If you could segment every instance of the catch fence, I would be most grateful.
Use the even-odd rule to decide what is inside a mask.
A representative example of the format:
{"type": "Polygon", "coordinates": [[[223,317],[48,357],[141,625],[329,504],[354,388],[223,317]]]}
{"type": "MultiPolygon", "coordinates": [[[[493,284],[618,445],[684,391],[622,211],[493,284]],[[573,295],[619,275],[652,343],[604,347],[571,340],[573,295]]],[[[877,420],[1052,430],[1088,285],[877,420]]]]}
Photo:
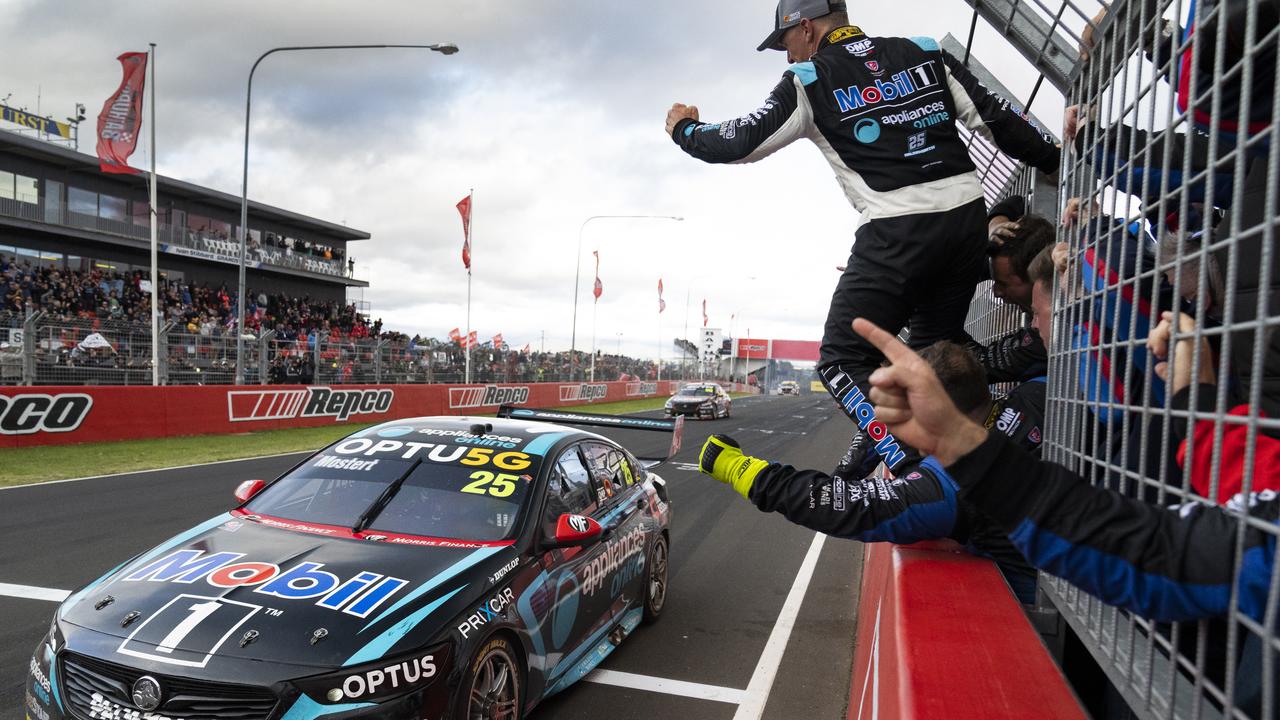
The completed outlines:
{"type": "MultiPolygon", "coordinates": [[[[143,323],[103,318],[60,317],[41,312],[22,314],[0,311],[0,385],[152,385],[151,330],[143,323]]],[[[467,378],[465,351],[457,343],[428,340],[417,344],[411,340],[319,334],[284,337],[270,331],[243,342],[245,384],[460,384],[467,378]]],[[[195,332],[177,322],[165,322],[158,337],[159,380],[162,385],[230,385],[235,381],[236,345],[234,333],[219,328],[207,333],[195,332]]],[[[470,382],[484,384],[588,381],[591,354],[580,351],[575,364],[568,353],[525,352],[483,345],[472,349],[470,382]]],[[[601,353],[596,362],[595,380],[654,379],[656,367],[652,361],[601,353]]],[[[672,361],[663,363],[662,379],[700,379],[698,363],[672,361]]]]}
{"type": "MultiPolygon", "coordinates": [[[[993,196],[1057,194],[1051,202],[1028,203],[1059,226],[1059,240],[1068,244],[1066,271],[1055,280],[1044,455],[1093,482],[1155,505],[1226,502],[1234,490],[1272,492],[1280,481],[1261,448],[1280,437],[1280,314],[1277,304],[1277,123],[1277,4],[1271,0],[1146,0],[1116,2],[1099,15],[1103,4],[1061,0],[969,0],[977,17],[986,18],[1063,95],[1066,106],[1063,163],[1056,189],[1023,167],[993,196]],[[1166,311],[1186,314],[1186,324],[1174,332],[1165,378],[1145,342],[1166,311]]],[[[1059,579],[1041,575],[1041,604],[1058,612],[1109,680],[1107,690],[1083,697],[1095,716],[1155,718],[1277,718],[1279,567],[1273,550],[1244,563],[1246,530],[1261,532],[1274,549],[1280,526],[1253,516],[1250,502],[1228,504],[1236,525],[1231,609],[1223,616],[1194,622],[1158,623],[1118,609],[1059,579]],[[1258,621],[1239,611],[1241,573],[1266,579],[1266,602],[1258,621]]],[[[1017,325],[1019,313],[1003,307],[981,286],[970,307],[969,334],[986,341],[1017,325]]],[[[1197,562],[1194,547],[1174,564],[1197,562]]]]}

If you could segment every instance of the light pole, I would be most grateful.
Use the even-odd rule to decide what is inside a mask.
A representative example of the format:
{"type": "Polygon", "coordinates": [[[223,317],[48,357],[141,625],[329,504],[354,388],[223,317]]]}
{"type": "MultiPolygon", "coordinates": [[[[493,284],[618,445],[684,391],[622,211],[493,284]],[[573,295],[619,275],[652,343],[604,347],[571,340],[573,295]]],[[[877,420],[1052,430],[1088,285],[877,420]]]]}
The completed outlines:
{"type": "Polygon", "coordinates": [[[661,219],[683,221],[683,217],[662,215],[595,215],[585,219],[580,227],[577,246],[575,268],[574,296],[573,305],[573,325],[571,335],[571,381],[576,379],[577,360],[576,355],[576,321],[579,291],[581,249],[584,232],[587,224],[594,220],[603,219],[661,219]]]}
{"type": "Polygon", "coordinates": [[[375,44],[296,46],[273,48],[260,55],[251,67],[247,82],[240,225],[240,252],[238,272],[238,301],[235,379],[237,385],[244,384],[243,345],[245,325],[246,267],[247,243],[247,216],[248,210],[247,187],[252,83],[254,74],[258,66],[267,56],[279,52],[314,50],[376,49],[402,48],[415,49],[426,49],[448,55],[458,52],[458,45],[451,43],[440,43],[431,45],[403,44],[375,44]]]}

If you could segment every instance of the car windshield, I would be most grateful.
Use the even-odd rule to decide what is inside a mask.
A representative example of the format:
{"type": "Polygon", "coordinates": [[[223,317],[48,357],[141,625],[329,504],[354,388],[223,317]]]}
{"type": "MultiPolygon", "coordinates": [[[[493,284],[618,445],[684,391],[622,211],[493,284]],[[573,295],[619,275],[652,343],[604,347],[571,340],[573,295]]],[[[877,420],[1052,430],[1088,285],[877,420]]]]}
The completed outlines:
{"type": "Polygon", "coordinates": [[[715,388],[711,386],[686,386],[680,390],[678,394],[682,396],[698,396],[715,395],[715,388]]]}
{"type": "Polygon", "coordinates": [[[350,438],[333,445],[257,495],[246,507],[249,512],[297,521],[354,528],[364,520],[366,532],[381,532],[475,541],[505,540],[514,532],[538,469],[539,458],[525,453],[492,448],[360,438],[350,438]]]}

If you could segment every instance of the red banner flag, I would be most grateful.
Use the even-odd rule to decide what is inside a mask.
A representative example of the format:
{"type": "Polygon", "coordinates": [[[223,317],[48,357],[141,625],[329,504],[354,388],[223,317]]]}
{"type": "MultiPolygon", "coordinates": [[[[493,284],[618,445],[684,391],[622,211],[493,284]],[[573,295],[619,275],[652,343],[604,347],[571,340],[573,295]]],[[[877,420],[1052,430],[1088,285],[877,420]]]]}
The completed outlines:
{"type": "Polygon", "coordinates": [[[704,298],[702,302],[703,326],[706,327],[708,323],[708,319],[706,305],[706,299],[704,298]]]}
{"type": "Polygon", "coordinates": [[[460,342],[462,338],[459,328],[455,327],[448,332],[448,338],[455,343],[460,342]]]}
{"type": "Polygon", "coordinates": [[[659,277],[658,286],[658,297],[659,313],[665,311],[666,304],[663,298],[663,280],[659,277]]]}
{"type": "Polygon", "coordinates": [[[477,331],[472,330],[468,333],[466,345],[469,348],[477,346],[479,344],[478,340],[477,331]]]}
{"type": "Polygon", "coordinates": [[[119,174],[137,174],[141,171],[128,166],[128,158],[135,150],[141,125],[147,54],[142,52],[128,52],[117,57],[122,66],[123,78],[117,91],[105,102],[97,122],[97,151],[101,172],[119,174]]]}
{"type": "Polygon", "coordinates": [[[503,335],[500,333],[493,335],[492,340],[493,345],[496,349],[500,349],[504,344],[503,335]]]}
{"type": "Polygon", "coordinates": [[[466,269],[470,272],[471,266],[470,235],[471,211],[471,204],[472,198],[470,194],[458,202],[456,206],[461,216],[464,230],[464,244],[462,250],[462,260],[466,269]]]}
{"type": "Polygon", "coordinates": [[[521,349],[522,354],[526,354],[526,355],[530,353],[530,344],[527,343],[523,348],[522,351],[521,349]]]}
{"type": "Polygon", "coordinates": [[[599,255],[598,251],[593,251],[593,255],[595,256],[596,264],[596,270],[593,290],[593,294],[596,301],[602,296],[602,283],[599,274],[599,255]]]}

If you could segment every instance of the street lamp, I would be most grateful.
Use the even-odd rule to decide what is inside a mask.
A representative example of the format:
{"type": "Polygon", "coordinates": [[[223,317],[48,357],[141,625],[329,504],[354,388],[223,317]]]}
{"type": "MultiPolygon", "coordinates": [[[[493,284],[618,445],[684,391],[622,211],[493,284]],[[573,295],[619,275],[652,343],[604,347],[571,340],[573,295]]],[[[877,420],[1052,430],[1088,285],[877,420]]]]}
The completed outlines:
{"type": "Polygon", "coordinates": [[[313,50],[376,49],[404,48],[413,49],[427,49],[447,56],[459,52],[458,45],[451,43],[438,43],[428,45],[406,44],[376,44],[297,46],[273,48],[260,55],[251,68],[247,83],[240,225],[240,252],[238,272],[238,301],[235,379],[237,385],[244,384],[243,345],[245,326],[246,266],[247,244],[247,217],[248,209],[247,186],[252,83],[257,67],[267,56],[279,52],[313,50]]]}
{"type": "Polygon", "coordinates": [[[579,291],[580,267],[581,253],[583,236],[586,225],[593,220],[602,219],[664,219],[678,221],[683,221],[684,217],[661,215],[597,215],[586,218],[580,227],[577,248],[577,256],[575,266],[574,299],[573,304],[573,325],[571,335],[571,381],[576,379],[577,360],[576,355],[576,320],[579,291]]]}

